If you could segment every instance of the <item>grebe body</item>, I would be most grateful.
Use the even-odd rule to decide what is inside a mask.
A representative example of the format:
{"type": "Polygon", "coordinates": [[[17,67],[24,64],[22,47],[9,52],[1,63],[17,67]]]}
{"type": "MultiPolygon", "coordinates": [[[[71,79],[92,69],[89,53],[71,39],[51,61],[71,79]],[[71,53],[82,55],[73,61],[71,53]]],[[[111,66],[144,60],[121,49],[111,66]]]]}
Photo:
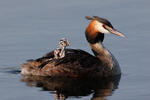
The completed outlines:
{"type": "MultiPolygon", "coordinates": [[[[107,20],[106,19],[95,16],[92,17],[86,16],[86,19],[91,20],[92,20],[87,27],[85,33],[86,38],[95,56],[92,55],[82,50],[70,49],[69,49],[64,48],[69,45],[61,46],[59,47],[61,47],[59,51],[61,51],[60,55],[62,54],[64,55],[56,58],[58,59],[55,59],[56,57],[55,53],[56,51],[49,52],[49,53],[42,57],[34,60],[31,60],[24,64],[22,64],[22,69],[21,74],[26,75],[30,75],[49,76],[70,77],[108,77],[118,75],[122,74],[121,73],[121,71],[119,65],[117,61],[111,53],[104,47],[102,43],[104,38],[104,34],[107,34],[112,33],[119,36],[124,37],[124,35],[116,30],[117,29],[114,29],[110,22],[107,20]]],[[[67,45],[67,42],[63,42],[66,43],[67,45]]]]}

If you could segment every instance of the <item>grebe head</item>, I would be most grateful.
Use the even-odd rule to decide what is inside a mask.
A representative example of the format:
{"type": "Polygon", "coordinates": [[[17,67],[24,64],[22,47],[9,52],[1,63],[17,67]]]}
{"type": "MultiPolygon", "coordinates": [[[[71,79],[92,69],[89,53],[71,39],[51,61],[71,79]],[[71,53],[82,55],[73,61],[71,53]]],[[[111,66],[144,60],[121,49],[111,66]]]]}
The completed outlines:
{"type": "Polygon", "coordinates": [[[63,48],[67,48],[65,47],[70,46],[70,43],[67,39],[63,38],[59,41],[59,45],[61,49],[63,48]]]}
{"type": "Polygon", "coordinates": [[[102,42],[104,38],[104,34],[109,34],[111,33],[122,37],[126,37],[124,35],[115,29],[114,29],[112,25],[107,19],[98,17],[99,16],[88,17],[90,16],[85,16],[86,19],[91,20],[92,20],[89,24],[87,28],[86,29],[86,35],[88,42],[92,43],[100,41],[102,42]]]}

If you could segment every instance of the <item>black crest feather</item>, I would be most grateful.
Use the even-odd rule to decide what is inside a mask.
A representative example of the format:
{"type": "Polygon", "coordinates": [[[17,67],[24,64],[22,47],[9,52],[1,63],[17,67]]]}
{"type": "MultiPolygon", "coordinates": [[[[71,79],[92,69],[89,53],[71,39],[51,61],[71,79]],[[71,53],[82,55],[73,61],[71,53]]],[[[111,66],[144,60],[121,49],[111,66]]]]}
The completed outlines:
{"type": "Polygon", "coordinates": [[[86,16],[84,17],[88,20],[96,20],[112,28],[114,27],[112,25],[107,19],[96,16],[90,17],[91,16],[86,16]]]}

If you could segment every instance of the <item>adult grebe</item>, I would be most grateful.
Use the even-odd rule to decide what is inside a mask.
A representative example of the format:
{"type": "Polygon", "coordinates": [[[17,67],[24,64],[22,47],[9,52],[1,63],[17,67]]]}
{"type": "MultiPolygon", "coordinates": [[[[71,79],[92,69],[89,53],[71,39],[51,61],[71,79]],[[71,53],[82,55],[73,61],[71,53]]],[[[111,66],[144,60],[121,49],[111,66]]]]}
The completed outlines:
{"type": "MultiPolygon", "coordinates": [[[[92,20],[87,27],[85,32],[86,38],[95,56],[92,55],[82,50],[69,49],[65,49],[66,52],[64,56],[57,59],[53,59],[55,58],[54,51],[50,52],[44,56],[40,58],[33,60],[31,60],[24,64],[22,64],[22,69],[21,74],[26,75],[31,75],[50,76],[70,77],[108,77],[118,75],[122,74],[121,73],[121,71],[119,65],[117,61],[111,53],[104,47],[102,43],[104,38],[104,34],[112,33],[119,36],[124,37],[124,35],[113,28],[112,24],[107,20],[103,18],[97,17],[99,16],[94,16],[92,17],[86,16],[86,19],[91,20],[92,20]]],[[[66,44],[65,48],[67,46],[66,44]]]]}

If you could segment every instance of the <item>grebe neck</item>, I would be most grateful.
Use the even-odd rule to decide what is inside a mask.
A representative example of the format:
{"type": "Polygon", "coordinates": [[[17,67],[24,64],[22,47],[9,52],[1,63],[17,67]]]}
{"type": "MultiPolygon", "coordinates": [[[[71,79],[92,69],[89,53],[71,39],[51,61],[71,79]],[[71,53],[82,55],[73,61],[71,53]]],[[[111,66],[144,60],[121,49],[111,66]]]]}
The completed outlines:
{"type": "Polygon", "coordinates": [[[61,48],[60,55],[59,53],[60,57],[61,58],[65,57],[65,51],[66,47],[62,47],[64,48],[61,48]]]}
{"type": "Polygon", "coordinates": [[[111,68],[111,70],[114,65],[114,63],[111,53],[103,46],[102,42],[98,42],[93,44],[90,43],[91,48],[95,56],[101,61],[103,65],[111,68]]]}

